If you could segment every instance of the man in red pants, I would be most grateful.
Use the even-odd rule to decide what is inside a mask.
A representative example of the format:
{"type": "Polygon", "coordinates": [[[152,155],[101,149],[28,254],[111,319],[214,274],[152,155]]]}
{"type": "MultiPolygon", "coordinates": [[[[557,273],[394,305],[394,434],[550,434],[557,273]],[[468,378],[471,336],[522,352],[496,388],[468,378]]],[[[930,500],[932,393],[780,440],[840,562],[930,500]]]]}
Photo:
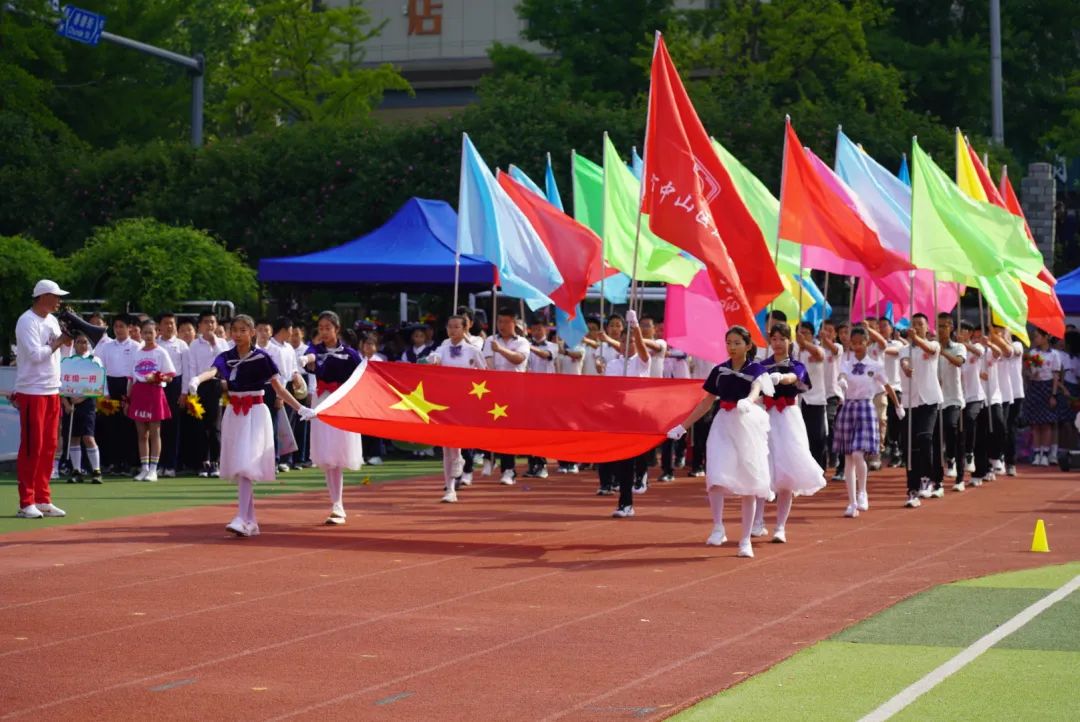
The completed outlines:
{"type": "Polygon", "coordinates": [[[64,517],[65,512],[51,503],[50,478],[53,461],[58,442],[60,369],[60,347],[71,342],[71,338],[62,331],[53,313],[59,308],[60,297],[68,294],[51,280],[41,280],[34,286],[32,307],[21,315],[17,323],[15,402],[19,411],[21,432],[17,468],[20,508],[16,516],[23,518],[64,517]]]}

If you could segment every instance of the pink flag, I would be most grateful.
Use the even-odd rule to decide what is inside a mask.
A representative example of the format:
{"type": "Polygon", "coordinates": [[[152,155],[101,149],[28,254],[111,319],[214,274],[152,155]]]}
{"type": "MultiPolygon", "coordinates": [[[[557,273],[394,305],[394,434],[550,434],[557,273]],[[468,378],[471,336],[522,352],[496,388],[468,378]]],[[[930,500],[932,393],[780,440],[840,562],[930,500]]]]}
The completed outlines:
{"type": "Polygon", "coordinates": [[[937,282],[937,303],[935,307],[933,291],[933,272],[921,269],[916,271],[915,282],[914,309],[910,307],[911,298],[908,272],[897,272],[882,277],[870,279],[862,276],[857,287],[851,317],[852,321],[860,321],[866,316],[880,317],[884,312],[886,302],[893,303],[893,318],[911,317],[913,313],[920,312],[932,318],[938,312],[950,312],[956,307],[959,297],[959,284],[937,282]]]}
{"type": "Polygon", "coordinates": [[[702,270],[694,278],[688,287],[669,284],[667,290],[664,324],[666,339],[671,346],[692,355],[718,364],[728,359],[725,337],[728,326],[725,320],[723,305],[719,300],[707,271],[702,270]]]}

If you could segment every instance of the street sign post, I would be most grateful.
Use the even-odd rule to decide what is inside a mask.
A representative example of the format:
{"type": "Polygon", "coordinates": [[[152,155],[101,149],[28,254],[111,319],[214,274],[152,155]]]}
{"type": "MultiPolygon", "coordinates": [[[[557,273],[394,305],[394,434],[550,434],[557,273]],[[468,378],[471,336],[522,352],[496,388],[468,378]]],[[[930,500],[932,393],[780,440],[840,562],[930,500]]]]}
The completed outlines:
{"type": "Polygon", "coordinates": [[[62,18],[57,28],[57,32],[62,36],[72,40],[93,46],[97,45],[103,33],[106,20],[105,16],[66,4],[62,9],[62,18]]]}

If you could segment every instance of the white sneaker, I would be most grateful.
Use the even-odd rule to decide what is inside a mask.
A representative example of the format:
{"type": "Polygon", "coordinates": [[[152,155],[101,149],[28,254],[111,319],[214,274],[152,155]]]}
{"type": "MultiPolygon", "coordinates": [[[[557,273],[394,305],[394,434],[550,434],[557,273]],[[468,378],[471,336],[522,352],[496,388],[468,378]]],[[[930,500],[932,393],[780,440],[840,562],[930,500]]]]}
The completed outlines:
{"type": "Polygon", "coordinates": [[[946,478],[957,478],[957,471],[955,462],[950,462],[946,469],[944,474],[946,478]]]}
{"type": "Polygon", "coordinates": [[[633,506],[628,506],[624,507],[621,507],[611,514],[613,518],[629,518],[634,516],[635,514],[633,506]]]}
{"type": "Polygon", "coordinates": [[[996,481],[996,473],[990,470],[983,479],[984,482],[989,482],[996,481]]]}
{"type": "Polygon", "coordinates": [[[999,473],[1004,474],[1005,472],[1005,466],[1003,461],[999,459],[995,459],[993,462],[993,470],[995,474],[999,473]]]}
{"type": "Polygon", "coordinates": [[[481,475],[486,477],[491,475],[493,470],[492,468],[492,464],[490,460],[485,459],[483,462],[482,467],[481,475]]]}
{"type": "Polygon", "coordinates": [[[722,546],[727,540],[724,525],[719,525],[714,527],[713,530],[705,543],[709,546],[722,546]]]}
{"type": "Polygon", "coordinates": [[[156,471],[150,469],[147,473],[142,480],[146,482],[154,482],[158,481],[158,475],[156,471]]]}
{"type": "Polygon", "coordinates": [[[56,480],[60,478],[59,470],[57,466],[54,466],[51,471],[50,480],[56,480]]]}
{"type": "Polygon", "coordinates": [[[858,492],[856,496],[856,507],[859,511],[864,512],[869,510],[868,496],[867,492],[858,492]]]}
{"type": "Polygon", "coordinates": [[[643,475],[641,479],[639,484],[635,484],[632,490],[632,494],[643,494],[647,492],[648,486],[647,475],[643,475]]]}
{"type": "Polygon", "coordinates": [[[751,532],[751,536],[756,538],[759,537],[763,537],[768,535],[768,529],[762,525],[754,527],[751,532]]]}
{"type": "Polygon", "coordinates": [[[569,473],[573,474],[577,474],[580,472],[579,465],[577,464],[571,464],[568,469],[569,473]]]}
{"type": "Polygon", "coordinates": [[[917,494],[919,498],[926,499],[931,497],[932,493],[932,486],[930,482],[925,479],[921,481],[921,485],[920,489],[917,494]]]}
{"type": "Polygon", "coordinates": [[[774,532],[772,540],[772,543],[777,543],[781,544],[786,543],[786,534],[784,528],[777,528],[774,532]]]}
{"type": "Polygon", "coordinates": [[[149,468],[142,468],[133,478],[133,480],[138,481],[145,481],[146,477],[149,473],[149,468]]]}
{"type": "Polygon", "coordinates": [[[346,513],[342,504],[338,503],[332,505],[331,511],[325,522],[326,525],[343,525],[346,520],[346,513]]]}
{"type": "Polygon", "coordinates": [[[943,498],[945,494],[944,493],[944,487],[936,487],[931,493],[931,497],[936,498],[943,498]]]}
{"type": "Polygon", "coordinates": [[[32,504],[25,507],[20,508],[16,514],[16,518],[39,519],[45,516],[36,506],[32,504]]]}
{"type": "Polygon", "coordinates": [[[284,473],[289,472],[290,468],[288,464],[281,463],[277,465],[277,473],[284,473]]]}
{"type": "Polygon", "coordinates": [[[974,472],[975,468],[973,457],[972,455],[968,454],[965,464],[965,472],[970,474],[974,472]]]}
{"type": "Polygon", "coordinates": [[[754,554],[751,542],[747,541],[745,542],[740,542],[739,548],[736,556],[742,558],[753,558],[754,554]]]}
{"type": "Polygon", "coordinates": [[[905,504],[905,508],[917,508],[921,506],[921,503],[918,494],[909,494],[908,498],[905,504]]]}
{"type": "Polygon", "coordinates": [[[536,478],[545,479],[549,477],[549,473],[546,468],[542,467],[536,471],[535,476],[536,478]]]}
{"type": "Polygon", "coordinates": [[[849,504],[846,509],[844,513],[844,517],[849,518],[857,518],[860,512],[856,504],[849,504]]]}
{"type": "Polygon", "coordinates": [[[371,465],[381,465],[383,462],[382,458],[378,456],[373,456],[367,461],[371,465]]]}
{"type": "Polygon", "coordinates": [[[1007,476],[1013,477],[1017,476],[1017,470],[1015,465],[1009,464],[1006,468],[1006,472],[1007,476]]]}
{"type": "Polygon", "coordinates": [[[468,472],[461,475],[460,480],[462,486],[470,486],[473,481],[473,476],[472,472],[468,472]]]}
{"type": "Polygon", "coordinates": [[[449,489],[444,495],[441,500],[441,502],[446,503],[456,503],[458,499],[455,489],[449,489]]]}
{"type": "Polygon", "coordinates": [[[961,492],[965,491],[965,482],[961,481],[953,485],[952,490],[955,492],[961,492]]]}
{"type": "Polygon", "coordinates": [[[513,470],[508,470],[503,472],[500,483],[504,485],[515,485],[515,475],[513,470]]]}
{"type": "Polygon", "coordinates": [[[161,471],[161,476],[164,478],[176,478],[176,473],[175,469],[170,468],[166,468],[161,471]]]}
{"type": "Polygon", "coordinates": [[[246,537],[251,536],[250,527],[240,516],[236,516],[226,527],[226,530],[231,532],[239,537],[246,537]]]}
{"type": "Polygon", "coordinates": [[[58,507],[50,503],[36,505],[37,510],[45,517],[62,517],[66,516],[66,512],[58,507]]]}
{"type": "Polygon", "coordinates": [[[969,484],[972,487],[979,487],[983,484],[982,479],[976,477],[971,477],[969,484]]]}
{"type": "Polygon", "coordinates": [[[248,536],[257,536],[261,533],[259,526],[257,522],[252,522],[246,524],[248,532],[248,536]]]}

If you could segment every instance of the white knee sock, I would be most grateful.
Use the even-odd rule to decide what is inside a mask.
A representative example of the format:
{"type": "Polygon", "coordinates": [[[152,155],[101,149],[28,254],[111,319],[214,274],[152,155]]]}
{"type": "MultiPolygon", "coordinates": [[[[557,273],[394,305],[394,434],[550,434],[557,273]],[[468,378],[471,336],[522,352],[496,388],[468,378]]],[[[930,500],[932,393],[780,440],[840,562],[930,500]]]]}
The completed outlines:
{"type": "Polygon", "coordinates": [[[762,528],[764,525],[764,521],[765,507],[767,502],[765,498],[758,497],[757,500],[754,522],[754,528],[762,528]]]}
{"type": "Polygon", "coordinates": [[[72,443],[69,448],[69,456],[72,466],[73,473],[81,473],[82,467],[82,450],[81,446],[75,443],[72,443]]]}
{"type": "Polygon", "coordinates": [[[742,537],[739,544],[749,544],[751,537],[751,533],[756,513],[756,509],[760,500],[756,497],[752,496],[742,496],[742,537]]]}
{"type": "Polygon", "coordinates": [[[791,511],[793,500],[793,492],[786,490],[777,491],[777,513],[776,530],[779,531],[785,529],[786,521],[791,511]]]}
{"type": "Polygon", "coordinates": [[[255,522],[253,500],[253,485],[251,481],[245,478],[241,478],[237,480],[238,492],[238,515],[244,522],[251,523],[255,522]]]}
{"type": "Polygon", "coordinates": [[[86,454],[91,466],[92,471],[100,471],[100,454],[98,446],[86,449],[86,454]]]}
{"type": "Polygon", "coordinates": [[[454,489],[454,481],[456,477],[454,470],[456,461],[455,457],[460,458],[460,450],[449,447],[442,447],[443,456],[442,457],[444,477],[444,490],[449,491],[454,489]]]}
{"type": "Polygon", "coordinates": [[[855,452],[854,457],[857,487],[858,491],[865,492],[867,487],[868,469],[868,465],[862,452],[855,452]]]}
{"type": "Polygon", "coordinates": [[[332,505],[341,504],[343,495],[343,469],[335,467],[325,470],[326,481],[329,493],[330,500],[332,505]]]}
{"type": "Polygon", "coordinates": [[[712,514],[714,526],[723,526],[723,515],[725,495],[722,489],[718,487],[711,487],[708,492],[708,498],[712,514]]]}

